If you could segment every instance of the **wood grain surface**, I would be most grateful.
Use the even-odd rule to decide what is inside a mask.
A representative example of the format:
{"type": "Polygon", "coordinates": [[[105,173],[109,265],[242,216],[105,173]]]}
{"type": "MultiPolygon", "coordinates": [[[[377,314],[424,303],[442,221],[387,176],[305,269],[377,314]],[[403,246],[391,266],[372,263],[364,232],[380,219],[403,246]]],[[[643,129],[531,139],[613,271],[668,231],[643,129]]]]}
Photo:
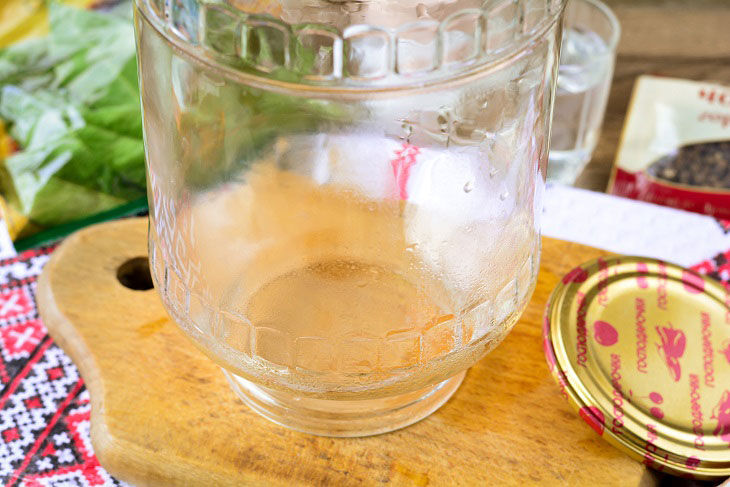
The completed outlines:
{"type": "Polygon", "coordinates": [[[49,331],[80,368],[92,398],[91,437],[99,460],[113,475],[136,486],[357,485],[475,486],[480,485],[575,485],[648,486],[657,484],[657,476],[599,438],[563,399],[546,366],[542,351],[541,320],[546,299],[560,277],[575,265],[606,253],[576,244],[546,238],[537,288],[527,311],[503,344],[473,367],[452,399],[432,416],[406,429],[384,435],[357,439],[323,438],[291,431],[262,419],[241,403],[228,386],[219,368],[201,354],[168,318],[155,291],[134,291],[121,286],[116,277],[118,267],[131,258],[146,255],[146,219],[131,219],[91,227],[68,238],[53,255],[38,283],[39,309],[49,331]]]}
{"type": "Polygon", "coordinates": [[[616,67],[601,138],[592,160],[577,181],[576,186],[599,191],[605,191],[616,153],[633,85],[637,77],[643,74],[661,75],[695,80],[714,81],[730,85],[730,2],[726,0],[604,0],[615,12],[622,26],[622,36],[619,44],[616,67]]]}

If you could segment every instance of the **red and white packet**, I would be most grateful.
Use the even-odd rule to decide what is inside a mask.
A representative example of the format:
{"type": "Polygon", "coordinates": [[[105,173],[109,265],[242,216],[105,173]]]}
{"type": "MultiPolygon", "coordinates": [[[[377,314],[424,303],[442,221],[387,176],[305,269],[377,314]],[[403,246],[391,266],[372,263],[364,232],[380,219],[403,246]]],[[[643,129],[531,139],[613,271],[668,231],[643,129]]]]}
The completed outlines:
{"type": "Polygon", "coordinates": [[[608,190],[612,194],[712,216],[723,219],[730,219],[730,187],[712,187],[679,183],[656,177],[649,168],[663,158],[671,157],[684,147],[701,144],[730,141],[730,87],[711,83],[642,75],[636,82],[608,190]]]}

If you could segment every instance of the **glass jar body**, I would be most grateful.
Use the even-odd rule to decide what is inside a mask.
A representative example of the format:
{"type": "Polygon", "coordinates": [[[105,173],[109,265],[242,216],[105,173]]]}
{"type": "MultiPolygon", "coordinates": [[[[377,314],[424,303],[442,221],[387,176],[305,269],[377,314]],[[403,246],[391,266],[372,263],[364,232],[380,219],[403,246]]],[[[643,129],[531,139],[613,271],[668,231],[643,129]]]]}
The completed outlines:
{"type": "Polygon", "coordinates": [[[167,310],[184,332],[225,370],[234,388],[250,406],[274,421],[305,431],[336,436],[354,436],[388,431],[415,422],[439,407],[456,390],[465,370],[505,338],[527,304],[535,284],[539,259],[539,226],[560,25],[551,23],[535,41],[504,61],[430,83],[376,89],[312,86],[234,74],[173,45],[144,11],[136,13],[150,208],[150,257],[155,283],[167,310]]]}

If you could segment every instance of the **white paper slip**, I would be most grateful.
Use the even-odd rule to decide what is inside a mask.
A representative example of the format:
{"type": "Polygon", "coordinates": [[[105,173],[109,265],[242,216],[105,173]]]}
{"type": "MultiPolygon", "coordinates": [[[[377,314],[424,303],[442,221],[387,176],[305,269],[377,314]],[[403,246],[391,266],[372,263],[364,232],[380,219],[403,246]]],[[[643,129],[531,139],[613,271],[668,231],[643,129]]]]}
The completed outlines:
{"type": "Polygon", "coordinates": [[[717,220],[711,217],[615,196],[558,185],[549,185],[546,191],[542,224],[543,235],[588,245],[623,254],[645,256],[673,262],[686,267],[696,264],[730,248],[730,234],[726,234],[717,220]]]}

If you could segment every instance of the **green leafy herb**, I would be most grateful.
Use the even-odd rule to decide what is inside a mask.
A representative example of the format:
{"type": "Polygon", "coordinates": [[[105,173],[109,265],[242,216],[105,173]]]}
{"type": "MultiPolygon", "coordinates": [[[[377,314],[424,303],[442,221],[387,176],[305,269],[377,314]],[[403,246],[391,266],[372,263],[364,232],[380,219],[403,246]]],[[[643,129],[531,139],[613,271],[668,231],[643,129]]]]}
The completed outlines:
{"type": "Polygon", "coordinates": [[[135,57],[134,33],[129,14],[131,4],[125,2],[122,10],[102,13],[80,9],[51,2],[49,6],[50,34],[45,38],[28,41],[0,50],[0,116],[10,127],[9,133],[19,144],[20,150],[4,160],[0,178],[0,189],[9,204],[41,228],[55,226],[117,206],[145,195],[144,153],[135,57]]]}

